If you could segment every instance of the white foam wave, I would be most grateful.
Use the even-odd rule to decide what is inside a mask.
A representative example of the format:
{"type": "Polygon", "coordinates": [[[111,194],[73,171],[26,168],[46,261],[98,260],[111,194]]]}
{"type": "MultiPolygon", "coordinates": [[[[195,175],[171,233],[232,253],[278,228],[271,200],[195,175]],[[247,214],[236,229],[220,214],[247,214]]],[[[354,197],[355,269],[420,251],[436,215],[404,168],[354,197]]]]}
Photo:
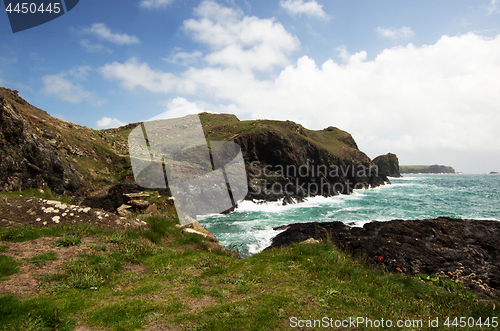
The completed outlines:
{"type": "Polygon", "coordinates": [[[278,213],[294,209],[317,207],[324,205],[329,205],[333,203],[338,203],[335,198],[340,196],[329,197],[317,196],[313,197],[306,198],[304,202],[283,205],[283,198],[277,201],[267,202],[255,202],[247,200],[240,202],[234,212],[238,213],[245,212],[255,212],[274,213],[278,213]]]}

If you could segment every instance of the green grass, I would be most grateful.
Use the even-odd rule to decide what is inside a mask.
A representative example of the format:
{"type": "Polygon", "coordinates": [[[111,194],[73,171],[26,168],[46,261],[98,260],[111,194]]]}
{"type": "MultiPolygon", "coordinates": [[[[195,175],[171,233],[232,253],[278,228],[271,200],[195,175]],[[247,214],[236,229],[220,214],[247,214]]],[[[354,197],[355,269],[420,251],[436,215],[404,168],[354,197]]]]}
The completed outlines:
{"type": "MultiPolygon", "coordinates": [[[[164,325],[180,330],[289,330],[290,317],[294,316],[300,319],[320,319],[326,316],[335,320],[361,316],[376,320],[420,319],[426,321],[430,318],[460,317],[489,318],[497,315],[498,301],[484,302],[443,280],[385,273],[368,268],[363,262],[355,260],[329,243],[319,244],[298,244],[287,248],[268,250],[244,259],[235,258],[229,254],[212,249],[200,237],[182,234],[172,218],[151,218],[146,220],[152,227],[146,231],[128,231],[120,230],[90,234],[80,230],[79,239],[92,234],[95,241],[92,249],[64,263],[62,273],[41,275],[41,294],[24,299],[9,296],[0,296],[0,330],[68,330],[79,324],[112,330],[139,330],[153,324],[164,325]]],[[[75,228],[62,228],[60,236],[75,235],[75,228]]],[[[360,326],[359,330],[371,330],[360,326]]]]}
{"type": "Polygon", "coordinates": [[[53,261],[58,259],[55,253],[56,252],[47,252],[49,253],[45,253],[34,256],[32,258],[28,259],[28,263],[35,266],[40,266],[44,265],[49,261],[53,261]]]}
{"type": "Polygon", "coordinates": [[[58,240],[54,241],[54,245],[60,247],[66,247],[79,245],[81,242],[80,238],[77,237],[73,235],[66,235],[62,237],[57,239],[58,240]]]}
{"type": "Polygon", "coordinates": [[[54,200],[59,201],[65,203],[71,203],[71,200],[66,197],[58,195],[52,192],[48,187],[44,189],[28,189],[23,191],[5,192],[1,192],[1,194],[10,198],[10,199],[17,200],[28,197],[34,197],[46,200],[54,200]]]}
{"type": "Polygon", "coordinates": [[[68,225],[44,227],[21,226],[9,228],[0,228],[0,240],[14,242],[20,242],[34,240],[46,236],[70,236],[79,238],[96,234],[100,234],[109,233],[109,230],[104,230],[95,226],[87,224],[77,224],[73,225],[68,225]]]}
{"type": "Polygon", "coordinates": [[[0,255],[0,281],[6,280],[7,279],[12,275],[18,272],[19,270],[18,266],[20,263],[15,261],[12,257],[1,254],[0,255]]]}
{"type": "Polygon", "coordinates": [[[288,135],[289,138],[294,140],[296,145],[311,143],[339,156],[343,156],[348,151],[353,149],[349,146],[342,142],[349,137],[348,133],[342,130],[334,128],[330,131],[322,130],[310,130],[303,128],[300,130],[306,135],[298,135],[296,129],[298,124],[288,121],[260,120],[253,120],[239,121],[234,115],[202,113],[200,119],[208,141],[216,141],[231,140],[238,136],[256,134],[265,132],[276,131],[288,135]]]}

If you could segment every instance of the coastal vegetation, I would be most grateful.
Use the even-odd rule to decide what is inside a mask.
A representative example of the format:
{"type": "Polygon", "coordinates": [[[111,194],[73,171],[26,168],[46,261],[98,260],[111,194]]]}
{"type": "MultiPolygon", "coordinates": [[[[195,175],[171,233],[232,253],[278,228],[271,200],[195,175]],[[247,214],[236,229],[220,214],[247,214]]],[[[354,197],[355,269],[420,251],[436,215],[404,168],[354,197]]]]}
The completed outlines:
{"type": "MultiPolygon", "coordinates": [[[[102,229],[93,224],[55,225],[48,227],[30,227],[0,228],[0,262],[15,266],[8,270],[3,268],[0,302],[0,330],[72,330],[78,326],[91,330],[137,330],[141,329],[202,330],[289,330],[292,316],[301,320],[319,320],[326,316],[333,321],[361,317],[373,320],[412,321],[420,320],[425,324],[438,318],[441,324],[445,319],[465,316],[490,321],[497,315],[498,302],[481,300],[450,280],[389,273],[367,267],[364,261],[355,259],[337,248],[328,239],[321,243],[299,244],[265,251],[244,259],[239,258],[229,251],[213,248],[201,235],[183,234],[174,211],[167,217],[152,217],[144,220],[150,225],[144,230],[102,229]],[[19,273],[28,270],[35,280],[36,287],[25,293],[20,291],[12,295],[17,286],[23,288],[16,280],[19,273]],[[37,241],[46,240],[53,243],[35,253],[27,249],[19,250],[16,246],[32,247],[37,241]]],[[[406,330],[421,330],[417,325],[406,330]]],[[[358,330],[371,329],[361,325],[358,330]]]]}
{"type": "MultiPolygon", "coordinates": [[[[316,243],[298,243],[267,250],[243,259],[235,252],[224,249],[215,242],[181,228],[170,192],[151,191],[143,192],[134,181],[127,148],[127,136],[139,123],[133,123],[116,129],[94,130],[55,118],[28,103],[12,90],[0,88],[0,273],[0,330],[283,330],[312,321],[343,321],[360,317],[373,320],[409,321],[406,330],[419,330],[438,318],[441,328],[447,318],[456,321],[462,317],[474,319],[473,331],[480,320],[484,327],[493,329],[499,303],[496,299],[479,298],[453,279],[429,275],[414,275],[370,268],[362,258],[357,259],[337,247],[328,235],[316,243]],[[132,200],[130,193],[142,197],[120,215],[118,209],[132,200]]],[[[383,185],[396,173],[397,157],[388,153],[387,174],[360,174],[352,169],[371,169],[374,164],[358,147],[350,134],[335,127],[314,131],[292,122],[263,120],[241,121],[232,115],[201,113],[200,119],[208,141],[233,140],[241,147],[249,173],[249,189],[263,193],[255,199],[293,201],[285,196],[268,191],[273,184],[302,186],[320,180],[335,188],[335,184],[345,184],[344,189],[332,193],[350,193],[357,183],[365,188],[383,185]],[[290,178],[276,171],[268,175],[265,169],[292,169],[314,163],[316,170],[322,165],[334,165],[342,171],[332,174],[324,172],[290,178]]],[[[357,325],[358,330],[373,329],[366,325],[357,325]]]]}

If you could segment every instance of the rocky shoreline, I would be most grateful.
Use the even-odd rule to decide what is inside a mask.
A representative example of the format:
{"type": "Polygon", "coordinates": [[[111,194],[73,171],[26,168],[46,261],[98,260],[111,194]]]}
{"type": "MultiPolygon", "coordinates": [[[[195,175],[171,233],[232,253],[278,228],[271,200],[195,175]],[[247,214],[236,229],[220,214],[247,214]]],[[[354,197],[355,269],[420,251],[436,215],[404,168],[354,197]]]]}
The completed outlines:
{"type": "Polygon", "coordinates": [[[361,228],[348,226],[341,222],[317,223],[298,223],[285,226],[286,230],[275,237],[268,249],[305,241],[311,238],[324,241],[330,240],[338,247],[346,251],[356,258],[361,258],[370,266],[384,270],[414,275],[415,274],[441,275],[470,287],[475,294],[484,297],[498,296],[500,292],[500,222],[487,220],[457,219],[446,217],[439,217],[435,219],[413,220],[395,220],[384,222],[374,221],[366,224],[361,228]]]}

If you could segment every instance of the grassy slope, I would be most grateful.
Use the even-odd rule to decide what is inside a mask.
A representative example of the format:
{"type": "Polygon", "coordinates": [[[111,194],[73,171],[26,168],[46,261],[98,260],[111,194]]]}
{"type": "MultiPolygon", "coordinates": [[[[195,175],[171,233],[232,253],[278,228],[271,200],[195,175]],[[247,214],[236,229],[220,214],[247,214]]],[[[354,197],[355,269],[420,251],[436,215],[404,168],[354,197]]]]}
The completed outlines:
{"type": "Polygon", "coordinates": [[[400,165],[399,168],[401,173],[418,173],[424,170],[424,171],[428,171],[432,168],[438,168],[438,170],[444,170],[453,172],[454,170],[453,168],[449,166],[437,165],[400,165]]]}
{"type": "Polygon", "coordinates": [[[254,134],[271,131],[276,131],[295,139],[299,137],[315,145],[341,157],[345,154],[354,152],[354,150],[339,139],[349,137],[348,133],[339,129],[335,128],[331,131],[319,130],[308,130],[293,122],[289,121],[259,120],[250,120],[242,121],[238,120],[236,116],[227,114],[219,114],[201,113],[200,118],[201,122],[208,140],[233,140],[240,136],[254,134]],[[297,132],[299,131],[305,133],[305,135],[297,132]]]}
{"type": "MultiPolygon", "coordinates": [[[[4,97],[14,104],[17,110],[32,124],[40,138],[57,143],[57,149],[65,162],[72,165],[83,178],[88,190],[98,190],[117,183],[127,175],[132,176],[127,146],[128,134],[138,123],[118,128],[99,131],[58,119],[31,105],[10,90],[0,87],[0,97],[4,97]],[[101,139],[100,132],[106,139],[101,139]]],[[[351,136],[347,132],[334,128],[330,131],[315,131],[306,129],[301,126],[289,121],[254,120],[250,121],[239,121],[235,115],[202,113],[200,118],[208,140],[232,140],[243,135],[248,135],[271,131],[276,131],[286,135],[296,142],[305,140],[342,158],[350,158],[354,155],[358,155],[361,153],[341,141],[351,136]]],[[[296,148],[301,148],[299,143],[296,148]]]]}
{"type": "MultiPolygon", "coordinates": [[[[64,227],[0,229],[0,239],[14,241],[32,240],[41,236],[55,236],[54,244],[78,244],[78,238],[91,237],[93,241],[92,248],[78,257],[65,262],[60,274],[41,275],[40,294],[22,299],[10,295],[0,296],[0,330],[71,330],[77,325],[115,330],[138,330],[150,326],[159,328],[168,326],[173,330],[288,330],[291,317],[306,319],[365,317],[374,320],[424,320],[439,318],[442,324],[446,317],[472,317],[485,319],[496,315],[495,306],[498,302],[480,302],[454,284],[441,283],[454,291],[409,276],[385,273],[367,268],[362,262],[353,259],[330,244],[299,244],[291,247],[262,252],[245,259],[239,259],[220,251],[215,251],[199,236],[181,234],[174,210],[165,218],[150,218],[151,229],[146,231],[102,230],[89,225],[69,226],[64,227]]],[[[45,263],[58,257],[42,254],[22,263],[45,263]]],[[[0,257],[9,251],[7,245],[0,247],[0,257]]],[[[15,268],[4,275],[4,279],[17,272],[15,268]]],[[[404,330],[421,330],[417,326],[404,330]]]]}

